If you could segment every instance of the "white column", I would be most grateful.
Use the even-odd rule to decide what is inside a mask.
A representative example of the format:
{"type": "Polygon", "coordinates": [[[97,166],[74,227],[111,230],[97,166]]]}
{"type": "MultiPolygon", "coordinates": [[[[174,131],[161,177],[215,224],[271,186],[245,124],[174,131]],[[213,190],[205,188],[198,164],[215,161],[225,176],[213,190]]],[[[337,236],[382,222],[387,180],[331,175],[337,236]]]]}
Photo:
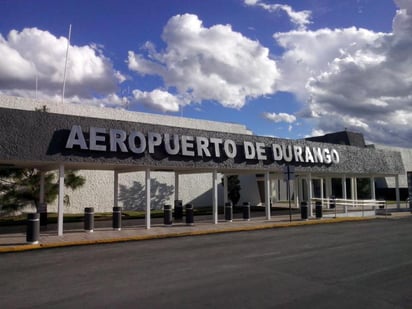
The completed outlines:
{"type": "Polygon", "coordinates": [[[277,186],[276,190],[277,194],[277,200],[280,201],[281,199],[281,193],[280,195],[281,188],[280,190],[281,184],[281,179],[279,178],[279,174],[277,177],[277,186]]]}
{"type": "Polygon", "coordinates": [[[64,203],[64,177],[64,173],[65,173],[64,169],[64,165],[60,165],[59,168],[59,184],[58,203],[58,236],[62,236],[63,234],[63,223],[64,203]]]}
{"type": "Polygon", "coordinates": [[[400,198],[399,181],[399,175],[396,175],[395,178],[395,188],[396,198],[396,202],[397,208],[400,208],[400,198]]]}
{"type": "Polygon", "coordinates": [[[333,194],[332,193],[331,178],[329,177],[328,177],[324,180],[326,181],[325,186],[326,192],[326,196],[329,197],[333,194]]]}
{"type": "Polygon", "coordinates": [[[345,174],[342,178],[342,195],[343,199],[345,199],[346,201],[347,197],[347,189],[346,182],[346,178],[345,174]]]}
{"type": "Polygon", "coordinates": [[[224,178],[223,183],[224,181],[224,189],[223,187],[224,193],[224,198],[223,203],[224,215],[226,212],[226,208],[225,206],[228,201],[228,177],[229,176],[225,175],[222,177],[224,178]]]}
{"type": "Polygon", "coordinates": [[[373,177],[371,177],[370,180],[371,194],[371,198],[372,200],[376,200],[376,196],[375,183],[375,178],[373,177]]]}
{"type": "Polygon", "coordinates": [[[322,178],[324,177],[320,178],[320,191],[321,203],[323,206],[324,200],[324,178],[322,178]]]}
{"type": "Polygon", "coordinates": [[[146,209],[145,213],[146,229],[150,229],[151,227],[151,184],[150,173],[150,169],[146,169],[145,173],[145,177],[146,197],[146,209]]]}
{"type": "Polygon", "coordinates": [[[354,203],[355,199],[355,177],[351,177],[350,179],[351,183],[351,194],[352,206],[356,206],[354,205],[355,201],[354,203]]]}
{"type": "Polygon", "coordinates": [[[212,196],[213,214],[213,218],[214,224],[218,224],[218,179],[217,172],[215,169],[212,174],[213,180],[212,196]]]}
{"type": "Polygon", "coordinates": [[[358,178],[354,177],[354,199],[357,207],[357,203],[356,201],[358,200],[357,183],[357,179],[358,178]]]}
{"type": "Polygon", "coordinates": [[[44,202],[45,194],[45,173],[44,171],[40,171],[40,184],[39,199],[39,203],[41,206],[44,202]]]}
{"type": "Polygon", "coordinates": [[[270,175],[268,170],[266,173],[265,171],[265,176],[264,181],[265,181],[264,185],[265,191],[265,197],[266,215],[266,219],[269,220],[271,219],[271,215],[270,200],[270,175]]]}
{"type": "Polygon", "coordinates": [[[113,194],[114,198],[113,207],[118,207],[118,174],[119,176],[118,171],[114,171],[114,188],[113,186],[114,192],[113,190],[114,196],[113,194]]]}
{"type": "Polygon", "coordinates": [[[308,200],[309,212],[308,216],[311,217],[313,216],[313,212],[312,199],[313,194],[312,177],[310,173],[309,173],[307,178],[307,182],[308,200]]]}
{"type": "Polygon", "coordinates": [[[179,173],[175,172],[175,200],[179,200],[179,173]]]}
{"type": "Polygon", "coordinates": [[[296,175],[294,181],[293,179],[294,196],[295,207],[298,208],[299,206],[299,179],[296,175]]]}

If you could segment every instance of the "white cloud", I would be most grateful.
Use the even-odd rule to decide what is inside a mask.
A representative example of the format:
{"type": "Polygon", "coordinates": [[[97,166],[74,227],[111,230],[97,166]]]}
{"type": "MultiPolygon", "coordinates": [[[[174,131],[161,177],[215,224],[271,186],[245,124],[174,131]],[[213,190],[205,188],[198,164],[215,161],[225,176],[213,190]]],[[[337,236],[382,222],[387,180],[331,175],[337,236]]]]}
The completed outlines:
{"type": "MultiPolygon", "coordinates": [[[[0,34],[0,81],[0,94],[31,96],[34,97],[36,89],[36,78],[38,86],[38,97],[49,99],[60,96],[63,80],[63,76],[67,43],[67,39],[63,37],[58,38],[49,32],[33,28],[26,28],[21,31],[11,30],[6,38],[0,34]]],[[[113,68],[111,63],[96,46],[92,45],[79,46],[71,45],[69,51],[69,60],[67,73],[66,92],[67,101],[79,99],[93,99],[97,95],[101,97],[113,97],[119,83],[124,81],[124,76],[113,68]]]]}
{"type": "Polygon", "coordinates": [[[167,46],[165,50],[157,52],[151,42],[145,45],[147,55],[137,54],[130,50],[128,58],[129,69],[142,74],[149,74],[158,75],[162,77],[167,88],[175,89],[179,95],[192,103],[198,103],[204,100],[214,100],[226,107],[235,108],[241,108],[248,99],[274,93],[276,89],[276,82],[279,76],[275,61],[269,57],[269,50],[258,43],[247,38],[241,34],[232,30],[231,25],[215,25],[209,28],[204,27],[196,15],[186,14],[173,16],[165,26],[162,37],[167,46]]]}
{"type": "Polygon", "coordinates": [[[342,29],[320,29],[316,31],[294,31],[286,33],[276,33],[273,37],[286,50],[277,64],[283,75],[278,87],[282,90],[293,92],[302,100],[307,102],[306,108],[296,115],[316,120],[317,131],[328,132],[347,129],[364,133],[366,138],[372,142],[404,146],[412,140],[412,35],[412,2],[403,0],[395,1],[400,7],[393,21],[393,33],[377,33],[369,30],[352,28],[342,29]]]}
{"type": "Polygon", "coordinates": [[[311,16],[311,12],[307,10],[301,11],[295,11],[291,6],[284,4],[269,4],[264,2],[260,0],[244,0],[244,4],[252,6],[258,6],[269,12],[277,12],[282,11],[286,13],[290,19],[290,21],[298,27],[298,29],[303,30],[312,22],[310,20],[311,16]]]}
{"type": "Polygon", "coordinates": [[[150,92],[135,90],[133,92],[133,96],[137,102],[149,107],[165,112],[175,112],[179,111],[179,99],[166,91],[161,90],[157,89],[150,92]]]}
{"type": "Polygon", "coordinates": [[[267,112],[262,114],[265,119],[267,119],[276,123],[284,122],[289,123],[293,123],[296,121],[296,117],[293,115],[285,113],[267,113],[267,112]]]}
{"type": "Polygon", "coordinates": [[[279,82],[279,88],[283,91],[293,92],[303,101],[308,99],[308,93],[305,87],[309,79],[322,73],[327,71],[330,65],[334,60],[358,50],[362,50],[373,42],[382,37],[382,34],[377,33],[364,29],[357,29],[354,27],[351,28],[331,30],[326,28],[313,31],[293,31],[281,33],[275,33],[274,37],[277,42],[285,51],[279,61],[278,66],[284,76],[279,82]]]}

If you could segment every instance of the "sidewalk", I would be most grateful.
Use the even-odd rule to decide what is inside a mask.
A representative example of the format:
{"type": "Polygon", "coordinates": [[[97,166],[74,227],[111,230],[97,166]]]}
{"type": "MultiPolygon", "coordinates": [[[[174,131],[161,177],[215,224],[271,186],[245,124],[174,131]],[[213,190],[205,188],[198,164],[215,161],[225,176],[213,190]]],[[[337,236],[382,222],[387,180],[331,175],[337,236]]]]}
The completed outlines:
{"type": "Polygon", "coordinates": [[[144,225],[144,220],[123,220],[121,231],[112,230],[111,221],[99,221],[95,222],[95,228],[93,232],[85,232],[83,228],[83,222],[69,223],[64,223],[64,232],[63,236],[57,236],[57,228],[55,224],[51,224],[47,226],[47,230],[42,229],[40,233],[40,243],[35,245],[27,244],[26,237],[25,226],[0,227],[0,253],[22,251],[46,248],[54,248],[66,246],[72,246],[98,244],[155,239],[163,238],[201,235],[219,233],[246,231],[318,224],[324,224],[370,220],[376,219],[376,216],[368,217],[358,217],[326,218],[318,219],[312,218],[306,221],[300,220],[300,215],[295,214],[290,223],[288,215],[282,215],[272,216],[271,220],[268,220],[264,217],[253,217],[249,222],[242,219],[236,218],[231,222],[226,222],[223,217],[219,216],[219,221],[217,225],[213,223],[212,218],[208,216],[200,217],[195,217],[195,224],[191,226],[186,225],[184,221],[175,223],[171,226],[164,226],[161,219],[152,219],[152,225],[151,229],[146,229],[144,225]]]}

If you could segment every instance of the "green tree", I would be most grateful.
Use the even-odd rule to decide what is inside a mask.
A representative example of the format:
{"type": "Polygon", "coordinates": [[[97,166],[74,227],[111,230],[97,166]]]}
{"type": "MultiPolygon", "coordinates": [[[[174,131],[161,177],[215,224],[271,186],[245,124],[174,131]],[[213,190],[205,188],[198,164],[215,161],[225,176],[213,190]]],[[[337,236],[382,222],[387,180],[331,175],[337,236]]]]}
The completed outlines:
{"type": "MultiPolygon", "coordinates": [[[[228,187],[228,199],[234,204],[232,205],[237,205],[240,199],[240,189],[241,191],[240,181],[238,177],[238,175],[231,175],[227,177],[228,187]]],[[[223,186],[225,186],[226,185],[222,179],[223,186]]]]}
{"type": "MultiPolygon", "coordinates": [[[[37,211],[39,210],[40,178],[40,171],[28,168],[21,169],[13,168],[7,168],[5,169],[0,169],[0,206],[2,211],[9,212],[19,210],[29,205],[35,206],[37,211]]],[[[45,203],[51,203],[58,197],[58,183],[56,180],[56,173],[49,172],[44,175],[44,181],[45,203]]],[[[69,170],[65,174],[65,187],[69,188],[74,190],[84,185],[85,181],[84,177],[77,175],[77,171],[69,170]]],[[[67,194],[64,199],[66,204],[70,204],[67,194]]]]}

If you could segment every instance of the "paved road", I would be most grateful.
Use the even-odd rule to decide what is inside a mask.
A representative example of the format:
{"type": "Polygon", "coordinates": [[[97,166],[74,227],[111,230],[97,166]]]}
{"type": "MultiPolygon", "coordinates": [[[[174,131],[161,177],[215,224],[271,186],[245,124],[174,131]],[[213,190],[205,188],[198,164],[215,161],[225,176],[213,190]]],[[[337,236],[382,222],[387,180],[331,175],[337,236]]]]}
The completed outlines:
{"type": "Polygon", "coordinates": [[[145,241],[106,245],[66,248],[0,255],[0,308],[7,308],[333,308],[412,308],[412,217],[394,220],[380,219],[366,222],[334,224],[182,238],[145,241]]]}

